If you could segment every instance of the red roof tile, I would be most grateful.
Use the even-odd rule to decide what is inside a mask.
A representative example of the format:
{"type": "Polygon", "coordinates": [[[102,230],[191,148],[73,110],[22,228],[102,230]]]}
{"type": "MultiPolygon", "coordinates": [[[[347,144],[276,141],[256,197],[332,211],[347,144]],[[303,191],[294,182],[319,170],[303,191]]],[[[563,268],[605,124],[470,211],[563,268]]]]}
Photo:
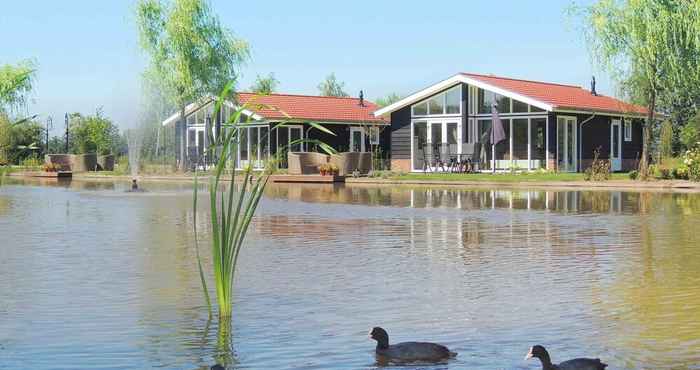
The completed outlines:
{"type": "Polygon", "coordinates": [[[273,94],[261,96],[250,93],[238,93],[238,99],[241,104],[247,103],[251,104],[247,108],[254,111],[266,119],[283,119],[306,120],[324,122],[383,123],[382,119],[374,116],[373,112],[379,108],[375,103],[365,100],[364,105],[360,106],[358,98],[349,98],[280,94],[273,94]]]}
{"type": "Polygon", "coordinates": [[[646,114],[648,110],[644,107],[627,103],[618,99],[602,95],[592,95],[589,90],[576,86],[534,81],[516,79],[487,75],[468,73],[462,73],[462,75],[505,90],[537,100],[550,105],[555,109],[565,109],[606,112],[615,113],[633,113],[646,114]]]}

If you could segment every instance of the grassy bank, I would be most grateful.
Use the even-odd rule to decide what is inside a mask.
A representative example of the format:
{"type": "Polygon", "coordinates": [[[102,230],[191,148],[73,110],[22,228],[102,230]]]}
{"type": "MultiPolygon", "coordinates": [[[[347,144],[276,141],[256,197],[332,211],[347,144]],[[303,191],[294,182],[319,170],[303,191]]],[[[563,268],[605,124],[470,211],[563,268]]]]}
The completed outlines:
{"type": "MultiPolygon", "coordinates": [[[[379,176],[383,179],[399,181],[451,181],[474,182],[500,182],[507,183],[530,182],[585,182],[583,173],[498,173],[494,174],[490,173],[405,173],[400,174],[396,173],[392,173],[379,176]]],[[[611,180],[627,180],[631,181],[627,173],[616,173],[612,175],[611,180]]]]}

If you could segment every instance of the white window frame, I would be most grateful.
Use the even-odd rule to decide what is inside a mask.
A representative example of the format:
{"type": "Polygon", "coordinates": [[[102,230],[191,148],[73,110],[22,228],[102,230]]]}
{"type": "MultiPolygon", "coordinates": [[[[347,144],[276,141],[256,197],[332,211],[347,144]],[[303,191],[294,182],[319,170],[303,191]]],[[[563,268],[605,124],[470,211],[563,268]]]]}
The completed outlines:
{"type": "Polygon", "coordinates": [[[631,142],[632,140],[632,122],[626,119],[623,120],[624,142],[631,142]]]}
{"type": "Polygon", "coordinates": [[[349,151],[352,152],[353,150],[353,133],[356,132],[360,132],[361,136],[360,141],[361,139],[360,146],[360,152],[365,152],[365,131],[363,127],[359,127],[353,126],[354,127],[350,127],[349,144],[349,151]]]}
{"type": "Polygon", "coordinates": [[[370,126],[369,129],[369,144],[372,145],[379,145],[380,141],[380,127],[376,126],[370,126]]]}
{"type": "Polygon", "coordinates": [[[411,113],[412,117],[430,117],[453,116],[461,116],[463,112],[463,96],[462,85],[458,84],[439,93],[411,105],[411,113]],[[459,90],[459,113],[446,113],[447,108],[446,99],[447,94],[455,89],[459,90]],[[436,98],[441,98],[443,108],[442,113],[436,114],[430,114],[430,103],[428,102],[436,98]],[[422,104],[426,104],[426,115],[421,115],[415,114],[414,109],[416,105],[420,105],[422,104]]]}

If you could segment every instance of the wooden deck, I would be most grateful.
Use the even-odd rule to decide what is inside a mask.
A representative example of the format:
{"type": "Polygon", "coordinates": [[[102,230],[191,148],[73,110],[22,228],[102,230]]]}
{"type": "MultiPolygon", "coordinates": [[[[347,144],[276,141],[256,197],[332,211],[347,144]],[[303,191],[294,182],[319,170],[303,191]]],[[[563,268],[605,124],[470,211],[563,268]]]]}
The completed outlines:
{"type": "Polygon", "coordinates": [[[332,176],[310,175],[272,175],[270,178],[271,181],[277,183],[332,183],[345,182],[345,176],[332,176]]]}

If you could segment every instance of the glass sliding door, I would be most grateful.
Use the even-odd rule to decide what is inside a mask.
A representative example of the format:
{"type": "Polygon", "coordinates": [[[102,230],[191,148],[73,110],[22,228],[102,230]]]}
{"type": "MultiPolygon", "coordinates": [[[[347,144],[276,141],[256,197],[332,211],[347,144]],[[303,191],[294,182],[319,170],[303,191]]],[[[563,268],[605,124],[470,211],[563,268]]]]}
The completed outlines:
{"type": "Polygon", "coordinates": [[[513,119],[512,122],[513,131],[512,140],[512,166],[516,169],[528,169],[529,165],[528,158],[528,132],[529,119],[513,119]]]}
{"type": "Polygon", "coordinates": [[[575,117],[561,117],[557,117],[557,168],[559,172],[575,172],[577,168],[577,160],[576,156],[577,152],[577,133],[576,131],[577,125],[575,117]]]}
{"type": "Polygon", "coordinates": [[[546,132],[547,122],[546,118],[534,118],[530,120],[530,168],[531,170],[546,168],[546,132]]]}
{"type": "Polygon", "coordinates": [[[412,140],[411,144],[412,148],[412,156],[413,170],[422,171],[426,169],[427,165],[428,151],[429,151],[427,135],[428,135],[427,122],[423,121],[417,121],[412,124],[412,140]]]}

